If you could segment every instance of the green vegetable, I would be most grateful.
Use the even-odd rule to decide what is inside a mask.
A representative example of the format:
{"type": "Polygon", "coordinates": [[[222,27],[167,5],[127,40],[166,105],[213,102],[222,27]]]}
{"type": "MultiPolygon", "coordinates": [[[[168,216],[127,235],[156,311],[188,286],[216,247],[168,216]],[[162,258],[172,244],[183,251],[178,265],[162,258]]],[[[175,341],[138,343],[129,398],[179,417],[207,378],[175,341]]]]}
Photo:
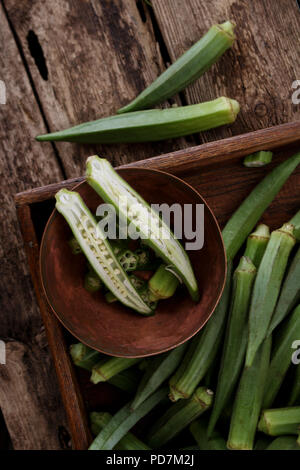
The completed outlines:
{"type": "Polygon", "coordinates": [[[276,303],[287,264],[289,255],[295,243],[295,239],[293,235],[294,227],[290,224],[284,224],[281,229],[273,231],[260,265],[257,274],[253,289],[253,293],[249,316],[249,338],[246,356],[246,366],[251,366],[258,348],[266,336],[271,319],[276,303]]]}
{"type": "Polygon", "coordinates": [[[273,332],[273,331],[298,303],[300,300],[300,285],[299,281],[300,277],[300,247],[292,261],[287,274],[284,280],[280,295],[273,315],[270,323],[269,330],[269,334],[273,332]]]}
{"type": "Polygon", "coordinates": [[[293,225],[294,225],[294,235],[299,243],[300,239],[300,211],[298,211],[295,215],[290,221],[289,223],[293,225]]]}
{"type": "Polygon", "coordinates": [[[147,244],[164,260],[167,265],[171,265],[180,278],[185,282],[193,299],[197,301],[199,298],[198,286],[187,254],[182,246],[174,236],[169,227],[149,205],[116,173],[108,161],[93,155],[87,161],[87,169],[86,174],[88,182],[95,190],[105,202],[113,204],[120,218],[129,222],[137,231],[144,244],[147,244]]]}
{"type": "Polygon", "coordinates": [[[290,395],[289,398],[288,405],[291,406],[296,405],[300,405],[300,364],[294,366],[294,368],[296,368],[294,377],[293,378],[293,382],[290,395]]]}
{"type": "Polygon", "coordinates": [[[37,136],[35,140],[42,141],[63,141],[85,143],[93,144],[98,143],[107,144],[111,143],[144,142],[164,140],[192,134],[234,122],[240,109],[237,101],[226,97],[221,97],[212,101],[180,107],[163,109],[154,109],[143,111],[138,111],[126,114],[113,116],[104,118],[94,121],[84,123],[68,129],[48,134],[37,136]]]}
{"type": "Polygon", "coordinates": [[[93,366],[99,362],[103,356],[99,352],[95,350],[90,348],[82,343],[78,343],[70,345],[70,353],[73,363],[77,366],[85,369],[89,371],[93,368],[93,366]]]}
{"type": "Polygon", "coordinates": [[[138,262],[138,258],[131,250],[127,249],[126,250],[120,253],[117,257],[119,262],[123,268],[125,272],[135,271],[137,268],[138,262]]]}
{"type": "Polygon", "coordinates": [[[282,436],[273,440],[271,444],[268,446],[266,450],[300,450],[300,446],[297,442],[295,438],[296,437],[288,436],[282,436]]]}
{"type": "Polygon", "coordinates": [[[165,71],[149,86],[130,103],[117,111],[120,113],[125,113],[129,111],[135,111],[152,107],[157,104],[162,102],[175,95],[197,79],[214,64],[233,43],[235,39],[234,30],[234,24],[229,21],[219,25],[213,25],[206,34],[165,71]]]}
{"type": "Polygon", "coordinates": [[[261,409],[264,390],[265,378],[269,366],[269,362],[271,345],[271,336],[264,341],[256,355],[252,366],[244,368],[240,381],[237,393],[235,398],[233,411],[230,424],[229,437],[227,443],[228,449],[252,450],[253,448],[256,429],[261,409]]]}
{"type": "Polygon", "coordinates": [[[133,368],[131,368],[120,372],[109,379],[108,382],[112,385],[128,393],[133,394],[134,394],[138,386],[138,384],[140,380],[140,375],[138,371],[133,368]]]}
{"type": "Polygon", "coordinates": [[[147,315],[152,314],[150,307],[146,304],[132,285],[128,277],[115,256],[108,241],[89,210],[78,193],[62,189],[56,195],[56,209],[63,215],[70,227],[81,248],[94,270],[108,288],[122,303],[140,313],[147,315]]]}
{"type": "Polygon", "coordinates": [[[266,385],[263,403],[263,408],[269,408],[272,406],[289,368],[292,363],[292,343],[300,338],[300,304],[289,317],[287,323],[281,328],[279,336],[275,344],[274,351],[272,351],[272,356],[266,379],[266,385]]]}
{"type": "Polygon", "coordinates": [[[219,418],[224,408],[228,403],[231,398],[242,368],[245,357],[247,342],[247,318],[252,290],[253,283],[256,275],[256,269],[250,258],[243,256],[233,276],[233,287],[232,298],[228,322],[223,349],[217,387],[212,412],[210,418],[208,429],[208,436],[210,437],[217,421],[219,418]]]}
{"type": "Polygon", "coordinates": [[[137,390],[135,397],[132,403],[132,409],[135,409],[144,401],[155,391],[159,388],[162,383],[175,371],[180,362],[187,347],[187,343],[186,343],[174,349],[169,353],[159,355],[159,356],[154,358],[146,370],[144,375],[137,390]]]}
{"type": "MultiPolygon", "coordinates": [[[[150,450],[150,448],[139,439],[130,432],[128,432],[118,443],[115,447],[116,450],[150,450]]],[[[109,412],[90,412],[91,430],[94,435],[98,435],[103,428],[108,424],[112,417],[109,412]]]]}
{"type": "Polygon", "coordinates": [[[227,223],[222,233],[228,259],[233,259],[244,242],[246,238],[258,221],[268,206],[272,201],[290,175],[300,162],[300,152],[298,152],[271,171],[254,189],[246,199],[242,203],[227,223]]]}
{"type": "Polygon", "coordinates": [[[300,407],[286,407],[288,408],[268,409],[263,411],[260,420],[258,424],[258,429],[266,434],[273,436],[277,436],[291,434],[298,434],[300,427],[300,407]]]}
{"type": "Polygon", "coordinates": [[[244,166],[249,167],[259,167],[264,166],[268,164],[272,161],[273,153],[270,151],[260,151],[249,155],[244,158],[244,166]]]}
{"type": "Polygon", "coordinates": [[[138,358],[113,357],[105,361],[101,361],[93,367],[90,381],[95,384],[108,381],[110,378],[125,370],[141,361],[140,357],[138,358]]]}
{"type": "Polygon", "coordinates": [[[227,450],[226,442],[218,432],[214,432],[211,438],[208,437],[206,427],[203,421],[201,419],[193,422],[190,426],[190,430],[198,445],[200,450],[227,450]]]}
{"type": "Polygon", "coordinates": [[[131,406],[131,402],[127,404],[114,415],[109,422],[100,432],[89,447],[89,450],[112,450],[116,445],[138,421],[147,414],[167,396],[167,388],[160,388],[139,406],[136,410],[132,411],[131,406]]]}
{"type": "Polygon", "coordinates": [[[270,234],[269,227],[264,224],[259,224],[255,231],[249,235],[247,241],[246,250],[244,256],[250,258],[254,265],[258,268],[260,264],[268,243],[270,238],[270,234]]]}
{"type": "Polygon", "coordinates": [[[271,442],[270,437],[262,435],[256,442],[253,450],[266,450],[266,449],[270,444],[271,442]]]}
{"type": "Polygon", "coordinates": [[[151,448],[156,448],[165,444],[186,427],[195,419],[210,407],[213,399],[213,392],[205,387],[199,387],[190,399],[171,405],[167,410],[152,427],[150,430],[147,441],[151,448]]]}
{"type": "Polygon", "coordinates": [[[68,242],[69,245],[73,254],[76,255],[82,253],[82,251],[80,246],[75,237],[72,237],[68,242]]]}
{"type": "Polygon", "coordinates": [[[227,275],[226,284],[220,301],[212,317],[208,322],[204,329],[193,338],[190,342],[185,356],[179,368],[169,381],[170,389],[169,397],[173,401],[190,397],[213,363],[219,349],[222,339],[222,335],[224,327],[224,323],[230,296],[231,282],[231,273],[232,265],[230,261],[227,270],[227,275]]]}
{"type": "MultiPolygon", "coordinates": [[[[153,308],[153,301],[152,303],[149,298],[145,299],[144,294],[145,296],[145,289],[147,286],[145,281],[139,278],[133,274],[132,273],[129,277],[130,281],[134,287],[139,293],[141,297],[149,306],[153,308]]],[[[108,303],[112,303],[118,300],[110,291],[105,294],[105,298],[108,303]]]]}
{"type": "Polygon", "coordinates": [[[109,291],[105,293],[105,296],[104,296],[107,303],[113,303],[117,301],[118,300],[114,294],[109,291]]]}
{"type": "Polygon", "coordinates": [[[169,271],[167,266],[161,264],[151,278],[148,283],[148,287],[150,292],[150,298],[155,301],[155,300],[166,299],[173,296],[179,284],[178,277],[173,274],[172,271],[169,271]]]}
{"type": "Polygon", "coordinates": [[[90,270],[86,273],[84,280],[84,287],[87,291],[92,293],[96,292],[100,290],[102,286],[102,283],[99,277],[94,271],[90,270]]]}

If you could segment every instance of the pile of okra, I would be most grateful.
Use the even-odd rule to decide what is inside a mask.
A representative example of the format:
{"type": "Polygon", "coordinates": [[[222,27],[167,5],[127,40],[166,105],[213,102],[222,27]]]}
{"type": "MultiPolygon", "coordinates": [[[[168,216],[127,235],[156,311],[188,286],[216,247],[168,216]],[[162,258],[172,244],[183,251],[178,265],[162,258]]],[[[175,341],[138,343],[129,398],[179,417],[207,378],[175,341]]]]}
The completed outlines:
{"type": "Polygon", "coordinates": [[[300,162],[300,151],[275,167],[252,191],[228,221],[222,232],[227,256],[227,275],[225,289],[215,312],[202,330],[186,343],[166,353],[143,359],[107,357],[80,343],[72,344],[70,351],[74,364],[91,372],[91,382],[95,384],[106,381],[122,390],[128,403],[112,415],[106,410],[95,410],[90,413],[90,424],[94,438],[90,450],[145,450],[161,448],[211,450],[239,449],[244,450],[300,449],[300,371],[299,358],[300,320],[300,211],[280,226],[270,228],[261,222],[261,217],[290,175],[300,162]],[[133,428],[137,422],[152,410],[150,426],[144,434],[136,435],[133,428]]]}

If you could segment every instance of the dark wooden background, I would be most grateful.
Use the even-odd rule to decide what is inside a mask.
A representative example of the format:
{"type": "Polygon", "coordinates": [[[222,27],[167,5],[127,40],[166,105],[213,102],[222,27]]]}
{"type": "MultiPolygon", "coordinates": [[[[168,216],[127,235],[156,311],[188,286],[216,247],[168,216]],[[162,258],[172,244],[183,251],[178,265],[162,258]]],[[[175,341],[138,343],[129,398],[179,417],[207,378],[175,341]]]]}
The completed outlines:
{"type": "Polygon", "coordinates": [[[115,165],[134,161],[192,145],[300,119],[300,105],[292,105],[292,82],[300,77],[299,43],[300,13],[294,0],[210,0],[152,0],[150,5],[143,0],[0,0],[0,79],[6,83],[8,103],[0,106],[1,234],[0,254],[1,302],[0,338],[5,340],[7,348],[7,364],[0,367],[0,449],[11,446],[17,449],[59,449],[67,446],[66,420],[62,406],[44,332],[31,285],[16,217],[13,197],[17,192],[82,174],[86,157],[92,153],[102,154],[115,165]],[[36,143],[33,138],[41,132],[52,131],[111,114],[131,99],[147,85],[171,62],[202,36],[210,25],[230,18],[237,23],[236,32],[238,39],[233,48],[197,82],[167,104],[178,103],[185,104],[208,100],[224,94],[240,101],[242,111],[233,125],[191,137],[153,144],[108,146],[82,146],[63,143],[36,143]]]}

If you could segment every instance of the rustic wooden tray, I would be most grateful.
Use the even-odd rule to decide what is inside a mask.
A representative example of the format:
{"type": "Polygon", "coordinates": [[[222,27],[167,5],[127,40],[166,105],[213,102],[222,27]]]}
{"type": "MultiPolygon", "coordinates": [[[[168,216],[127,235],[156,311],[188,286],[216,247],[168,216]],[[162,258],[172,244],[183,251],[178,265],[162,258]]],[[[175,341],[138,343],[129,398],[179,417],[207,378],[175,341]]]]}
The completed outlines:
{"type": "MultiPolygon", "coordinates": [[[[197,189],[210,205],[222,227],[228,218],[259,180],[274,166],[300,148],[300,122],[294,122],[210,143],[137,162],[128,166],[135,166],[160,169],[180,176],[197,189]],[[264,168],[256,169],[248,169],[243,166],[240,158],[256,150],[274,149],[273,163],[264,168]]],[[[87,411],[95,409],[112,409],[120,407],[124,400],[123,396],[115,389],[107,384],[91,385],[88,380],[88,375],[81,371],[74,370],[68,352],[68,343],[75,341],[57,320],[47,302],[42,289],[39,271],[39,247],[43,231],[49,216],[54,207],[54,194],[63,187],[71,188],[84,178],[76,178],[17,194],[15,198],[18,217],[28,259],[32,280],[45,326],[52,355],[67,416],[74,449],[86,449],[91,439],[88,426],[87,411]]],[[[277,227],[299,209],[300,201],[300,167],[292,176],[264,215],[264,220],[272,228],[277,227]]]]}

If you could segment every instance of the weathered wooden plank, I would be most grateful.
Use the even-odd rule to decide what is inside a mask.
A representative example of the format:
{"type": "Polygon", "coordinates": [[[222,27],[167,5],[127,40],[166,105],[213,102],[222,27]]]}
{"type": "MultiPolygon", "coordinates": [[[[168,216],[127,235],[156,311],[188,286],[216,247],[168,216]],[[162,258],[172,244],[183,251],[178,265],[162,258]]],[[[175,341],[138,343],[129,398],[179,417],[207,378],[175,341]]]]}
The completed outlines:
{"type": "Polygon", "coordinates": [[[215,0],[206,1],[198,0],[152,0],[153,8],[172,61],[177,58],[203,35],[212,24],[223,22],[231,18],[236,24],[237,41],[234,46],[203,76],[186,90],[185,94],[188,104],[209,100],[222,95],[237,99],[241,105],[241,113],[233,125],[202,133],[201,138],[203,142],[214,140],[299,119],[300,115],[300,107],[292,104],[292,83],[300,74],[299,42],[300,14],[296,2],[287,0],[276,2],[272,0],[225,0],[221,1],[215,0]]]}
{"type": "MultiPolygon", "coordinates": [[[[40,0],[4,0],[10,19],[18,35],[31,71],[35,85],[51,130],[62,129],[86,121],[110,115],[131,99],[155,78],[163,68],[162,59],[152,33],[149,18],[143,23],[134,0],[103,0],[99,1],[67,0],[54,0],[47,2],[40,0]],[[27,39],[30,30],[36,34],[44,55],[48,73],[47,80],[43,79],[29,50],[27,39]]],[[[88,155],[98,153],[110,159],[115,165],[156,155],[182,146],[184,141],[180,139],[172,143],[168,142],[152,144],[97,146],[89,146],[60,143],[56,144],[68,177],[75,177],[82,174],[85,160],[88,155]]],[[[46,142],[41,148],[49,146],[46,142]]]]}
{"type": "MultiPolygon", "coordinates": [[[[9,365],[0,365],[1,373],[8,377],[8,383],[0,382],[0,405],[13,441],[21,449],[23,444],[17,434],[22,430],[21,435],[26,434],[30,426],[36,430],[28,433],[26,444],[39,447],[49,440],[49,447],[59,447],[57,432],[58,426],[65,426],[64,412],[59,400],[58,390],[48,353],[38,339],[43,336],[41,319],[36,304],[15,212],[14,193],[42,184],[47,184],[58,181],[63,177],[51,146],[41,148],[32,138],[38,130],[45,128],[21,59],[1,6],[0,7],[0,41],[6,52],[0,55],[0,77],[6,84],[7,104],[0,104],[0,173],[2,187],[0,197],[0,242],[1,314],[0,338],[10,337],[21,343],[29,356],[36,359],[31,372],[29,366],[21,381],[16,371],[11,370],[9,365]],[[22,386],[26,384],[35,395],[36,405],[32,409],[22,402],[22,386]],[[47,405],[49,410],[49,422],[47,423],[47,405]],[[19,403],[13,402],[18,395],[19,403]],[[14,426],[18,419],[18,429],[14,426]],[[36,389],[29,384],[36,384],[36,389]],[[40,420],[37,427],[38,413],[40,420]]],[[[13,356],[13,364],[17,358],[13,356]]]]}

